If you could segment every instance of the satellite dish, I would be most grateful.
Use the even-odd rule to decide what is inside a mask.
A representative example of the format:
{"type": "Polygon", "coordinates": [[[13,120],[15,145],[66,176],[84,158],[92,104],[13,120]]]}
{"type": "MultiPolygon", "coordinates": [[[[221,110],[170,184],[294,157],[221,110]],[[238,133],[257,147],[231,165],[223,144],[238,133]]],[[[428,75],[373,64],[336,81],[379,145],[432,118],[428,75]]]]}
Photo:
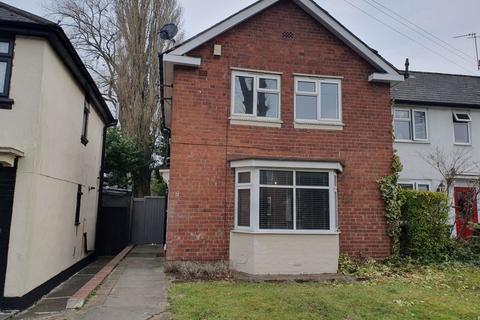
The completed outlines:
{"type": "Polygon", "coordinates": [[[178,31],[178,27],[174,24],[170,23],[163,26],[160,31],[160,38],[163,40],[173,40],[173,38],[177,35],[178,31]]]}

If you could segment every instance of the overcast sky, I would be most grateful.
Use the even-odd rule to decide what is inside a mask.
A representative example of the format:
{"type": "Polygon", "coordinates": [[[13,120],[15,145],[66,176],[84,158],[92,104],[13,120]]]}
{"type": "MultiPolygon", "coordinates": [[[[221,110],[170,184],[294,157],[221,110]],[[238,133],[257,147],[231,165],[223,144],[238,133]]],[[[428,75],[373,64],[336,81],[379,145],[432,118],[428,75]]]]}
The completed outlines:
{"type": "MultiPolygon", "coordinates": [[[[415,70],[480,75],[475,64],[475,52],[473,40],[464,38],[454,39],[454,36],[475,32],[480,35],[480,0],[327,0],[317,0],[315,1],[370,46],[377,50],[383,56],[397,67],[402,69],[406,57],[410,58],[411,68],[415,70]],[[392,18],[393,17],[407,24],[401,17],[405,18],[421,27],[432,35],[447,43],[446,44],[434,38],[441,46],[429,41],[392,18]],[[376,2],[384,6],[375,5],[392,17],[388,16],[369,5],[376,2]]],[[[256,0],[179,0],[184,8],[184,31],[188,38],[220,21],[248,5],[252,4],[256,0]]],[[[46,0],[2,0],[10,4],[40,15],[44,15],[43,4],[46,0]]]]}

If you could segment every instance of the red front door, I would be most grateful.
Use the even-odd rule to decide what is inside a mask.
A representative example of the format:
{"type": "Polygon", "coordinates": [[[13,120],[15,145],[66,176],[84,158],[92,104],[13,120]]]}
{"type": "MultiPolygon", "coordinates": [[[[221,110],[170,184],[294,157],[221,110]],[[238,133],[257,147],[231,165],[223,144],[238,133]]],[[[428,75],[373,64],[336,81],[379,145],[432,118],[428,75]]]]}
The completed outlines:
{"type": "Polygon", "coordinates": [[[461,187],[455,187],[454,192],[455,201],[456,221],[456,225],[457,237],[463,239],[468,239],[472,237],[473,232],[469,225],[471,222],[478,223],[478,217],[477,196],[475,188],[461,187]]]}

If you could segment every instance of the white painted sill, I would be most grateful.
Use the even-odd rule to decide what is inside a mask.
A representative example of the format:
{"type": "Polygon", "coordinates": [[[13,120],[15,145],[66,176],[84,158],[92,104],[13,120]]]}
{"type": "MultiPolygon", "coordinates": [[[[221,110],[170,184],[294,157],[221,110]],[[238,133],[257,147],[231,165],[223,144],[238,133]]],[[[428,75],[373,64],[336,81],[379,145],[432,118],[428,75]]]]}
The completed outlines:
{"type": "Polygon", "coordinates": [[[280,230],[271,230],[273,231],[265,230],[256,231],[246,230],[241,230],[235,229],[230,232],[235,233],[243,234],[262,235],[331,235],[333,236],[338,235],[342,232],[324,231],[310,231],[306,230],[302,231],[284,230],[286,231],[280,230]]]}
{"type": "Polygon", "coordinates": [[[282,127],[283,121],[276,119],[263,119],[255,117],[246,117],[232,116],[229,118],[231,126],[232,125],[236,125],[253,126],[261,127],[280,128],[282,127]]]}
{"type": "Polygon", "coordinates": [[[471,147],[474,145],[471,143],[454,143],[455,146],[464,147],[471,147]]]}
{"type": "Polygon", "coordinates": [[[394,140],[394,143],[409,144],[422,144],[426,145],[431,144],[430,141],[426,141],[412,140],[394,140]]]}
{"type": "Polygon", "coordinates": [[[338,131],[343,131],[345,124],[340,122],[324,122],[320,121],[316,122],[306,121],[302,121],[296,120],[294,123],[294,128],[297,129],[306,129],[317,130],[338,131]]]}

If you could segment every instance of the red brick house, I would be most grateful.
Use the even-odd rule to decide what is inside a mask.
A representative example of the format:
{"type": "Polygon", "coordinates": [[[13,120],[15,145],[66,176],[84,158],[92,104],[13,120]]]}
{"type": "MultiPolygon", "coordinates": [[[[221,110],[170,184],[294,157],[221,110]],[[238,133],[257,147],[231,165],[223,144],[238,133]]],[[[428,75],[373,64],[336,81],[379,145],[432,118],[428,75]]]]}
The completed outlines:
{"type": "Polygon", "coordinates": [[[165,93],[174,99],[166,105],[167,122],[172,131],[167,240],[167,259],[171,261],[186,260],[212,261],[229,260],[234,270],[252,274],[316,274],[337,272],[339,252],[379,258],[389,256],[390,246],[384,215],[384,207],[376,181],[389,173],[393,151],[390,83],[404,80],[395,68],[311,0],[261,0],[166,53],[164,57],[165,82],[173,85],[173,90],[167,87],[165,93]]]}

